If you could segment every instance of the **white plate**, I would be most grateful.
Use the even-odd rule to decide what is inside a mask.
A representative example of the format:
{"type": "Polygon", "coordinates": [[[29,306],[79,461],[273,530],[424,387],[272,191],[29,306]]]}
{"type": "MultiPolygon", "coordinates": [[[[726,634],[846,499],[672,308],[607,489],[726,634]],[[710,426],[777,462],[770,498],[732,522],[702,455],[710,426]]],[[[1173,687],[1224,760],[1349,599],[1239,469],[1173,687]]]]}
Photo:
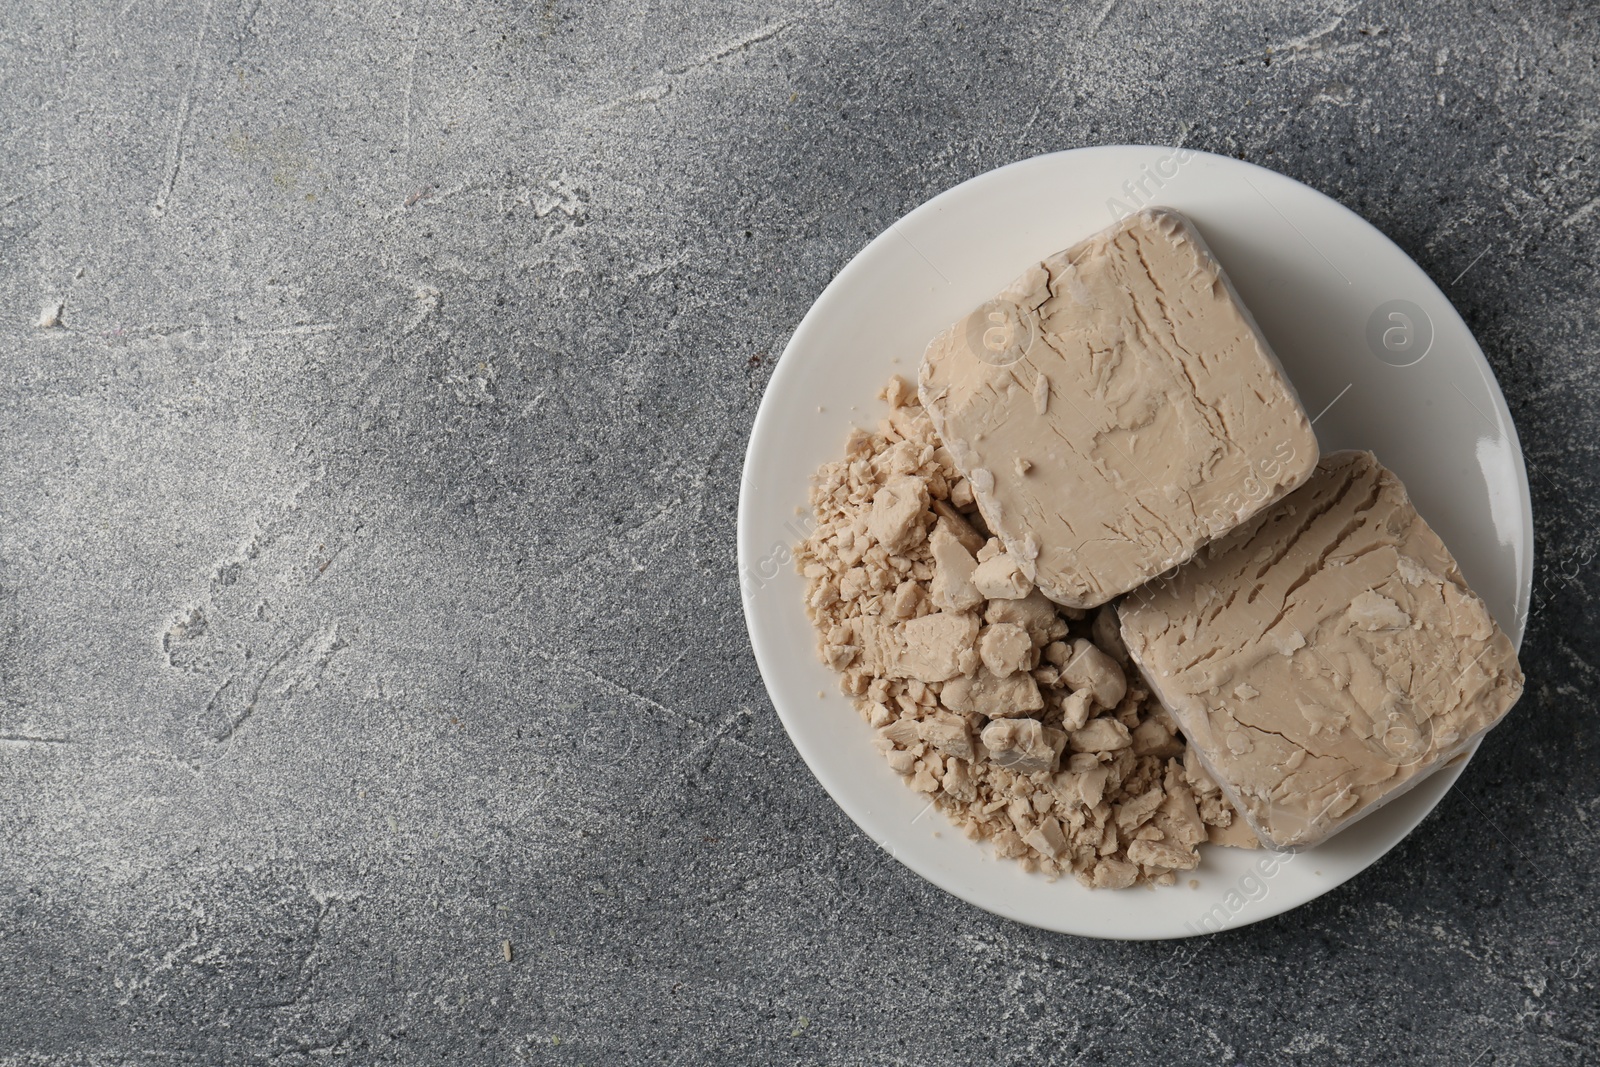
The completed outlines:
{"type": "Polygon", "coordinates": [[[1324,195],[1279,174],[1229,158],[1161,147],[1119,146],[1075,150],[1034,158],[979,176],[930,200],[877,237],[838,274],[805,316],[782,355],[758,412],[746,457],[739,510],[738,551],[745,610],[753,648],[774,705],[799,752],[826,790],[871,839],[932,883],[984,909],[1038,927],[1088,936],[1130,939],[1174,938],[1260,921],[1323,894],[1378,860],[1426,816],[1462,770],[1449,767],[1350,829],[1299,856],[1206,847],[1195,890],[1186,883],[1154,890],[1089,891],[1069,877],[1051,883],[967,840],[898,779],[870,743],[871,733],[818,659],[789,550],[806,532],[808,480],[818,465],[839,455],[851,424],[874,425],[883,413],[874,396],[892,372],[914,379],[923,348],[933,335],[1000,289],[1026,266],[1107,226],[1119,211],[1155,203],[1176,208],[1194,221],[1265,332],[1311,413],[1323,449],[1368,448],[1402,477],[1420,511],[1453,551],[1467,579],[1519,646],[1531,590],[1531,510],[1526,472],[1509,412],[1489,366],[1459,315],[1421,269],[1374,227],[1324,195]]]}

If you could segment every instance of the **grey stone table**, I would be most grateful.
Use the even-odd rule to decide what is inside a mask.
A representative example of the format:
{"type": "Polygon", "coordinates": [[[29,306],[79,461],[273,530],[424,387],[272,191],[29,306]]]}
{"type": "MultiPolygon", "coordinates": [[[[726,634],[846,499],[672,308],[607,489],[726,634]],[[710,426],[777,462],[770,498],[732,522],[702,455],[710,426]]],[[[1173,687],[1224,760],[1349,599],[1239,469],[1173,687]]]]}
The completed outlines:
{"type": "Polygon", "coordinates": [[[323,3],[12,0],[0,21],[0,1064],[438,1063],[443,1064],[1580,1064],[1600,1057],[1596,588],[1600,25],[1588,5],[1263,4],[591,0],[323,3]],[[1036,932],[981,913],[924,884],[857,833],[801,765],[766,699],[742,626],[733,552],[737,476],[752,414],[788,333],[833,273],[894,218],[946,187],[1005,162],[1065,146],[1176,141],[1277,168],[1336,197],[1392,235],[1441,285],[1478,334],[1508,394],[1532,471],[1539,552],[1524,701],[1429,820],[1363,877],[1282,918],[1183,945],[1101,943],[1036,932]]]}

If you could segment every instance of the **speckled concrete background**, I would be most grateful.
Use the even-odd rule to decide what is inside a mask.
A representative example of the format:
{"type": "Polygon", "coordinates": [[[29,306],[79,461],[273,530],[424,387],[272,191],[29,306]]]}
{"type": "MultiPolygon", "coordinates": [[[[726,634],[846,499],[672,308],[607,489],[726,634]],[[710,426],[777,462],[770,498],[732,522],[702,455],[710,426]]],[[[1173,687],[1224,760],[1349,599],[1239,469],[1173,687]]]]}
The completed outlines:
{"type": "Polygon", "coordinates": [[[1596,1062],[1600,1031],[1596,745],[1597,279],[1600,24],[1587,5],[1016,3],[591,0],[328,3],[13,0],[0,25],[0,1063],[879,1064],[1055,1063],[1556,1065],[1596,1062]],[[814,296],[860,245],[928,196],[991,167],[1051,149],[1178,138],[1279,169],[1342,200],[1395,238],[1441,284],[1479,335],[1509,397],[1532,469],[1540,552],[1524,701],[1430,821],[1367,875],[1281,919],[1182,946],[1090,942],[1040,933],[984,915],[921,883],[857,833],[804,770],[768,705],[740,623],[733,521],[743,442],[777,351],[814,296]]]}

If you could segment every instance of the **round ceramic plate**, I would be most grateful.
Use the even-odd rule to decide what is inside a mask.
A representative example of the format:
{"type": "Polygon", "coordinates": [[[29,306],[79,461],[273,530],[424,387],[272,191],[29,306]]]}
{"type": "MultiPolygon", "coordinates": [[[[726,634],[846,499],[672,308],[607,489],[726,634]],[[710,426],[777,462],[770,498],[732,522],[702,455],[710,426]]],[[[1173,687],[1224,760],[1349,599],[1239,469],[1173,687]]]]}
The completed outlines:
{"type": "Polygon", "coordinates": [[[1130,939],[1172,938],[1231,928],[1280,913],[1327,892],[1378,860],[1426,816],[1463,770],[1458,762],[1315,849],[1293,854],[1206,847],[1200,868],[1171,888],[1090,891],[1069,877],[1050,882],[968,840],[896,776],[870,743],[871,731],[839,691],[837,677],[818,661],[790,548],[806,534],[808,481],[818,465],[839,456],[851,425],[873,426],[884,412],[874,396],[894,372],[914,380],[923,349],[935,334],[998,291],[1024,268],[1148,204],[1174,207],[1194,221],[1285,366],[1314,422],[1322,449],[1367,448],[1402,477],[1421,513],[1450,547],[1468,581],[1519,645],[1531,590],[1532,524],[1527,476],[1508,408],[1480,348],[1443,294],[1406,254],[1358,216],[1302,183],[1240,161],[1182,149],[1117,146],[1068,151],[1020,162],[972,179],[918,207],[870,243],[832,281],[797,328],[771,379],[750,438],[740,497],[738,551],[745,610],[752,644],[773,703],[799,752],[829,794],[875,843],[932,883],[984,909],[1037,927],[1089,936],[1130,939]]]}

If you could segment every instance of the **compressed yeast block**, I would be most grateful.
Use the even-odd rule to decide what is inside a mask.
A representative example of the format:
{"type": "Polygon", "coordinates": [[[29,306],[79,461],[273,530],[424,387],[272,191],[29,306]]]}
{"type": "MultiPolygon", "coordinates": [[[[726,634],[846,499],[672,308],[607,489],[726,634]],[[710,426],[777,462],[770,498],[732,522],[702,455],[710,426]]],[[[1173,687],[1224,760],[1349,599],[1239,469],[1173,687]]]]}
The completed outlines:
{"type": "Polygon", "coordinates": [[[1503,717],[1523,691],[1523,677],[1511,642],[1464,580],[1450,552],[1415,510],[1401,482],[1369,453],[1346,451],[1325,456],[1310,481],[1275,507],[1206,549],[1172,577],[1137,590],[1119,604],[1123,639],[1153,691],[1174,717],[1197,755],[1265,844],[1278,848],[1308,847],[1379,807],[1464,751],[1503,717]]]}
{"type": "Polygon", "coordinates": [[[1030,268],[1005,291],[933,339],[920,366],[919,395],[961,472],[967,477],[985,520],[1041,591],[1060,604],[1081,609],[1099,605],[1190,558],[1201,545],[1229,531],[1301,484],[1318,461],[1317,442],[1305,412],[1273,353],[1193,226],[1172,210],[1146,210],[1030,268]]]}

